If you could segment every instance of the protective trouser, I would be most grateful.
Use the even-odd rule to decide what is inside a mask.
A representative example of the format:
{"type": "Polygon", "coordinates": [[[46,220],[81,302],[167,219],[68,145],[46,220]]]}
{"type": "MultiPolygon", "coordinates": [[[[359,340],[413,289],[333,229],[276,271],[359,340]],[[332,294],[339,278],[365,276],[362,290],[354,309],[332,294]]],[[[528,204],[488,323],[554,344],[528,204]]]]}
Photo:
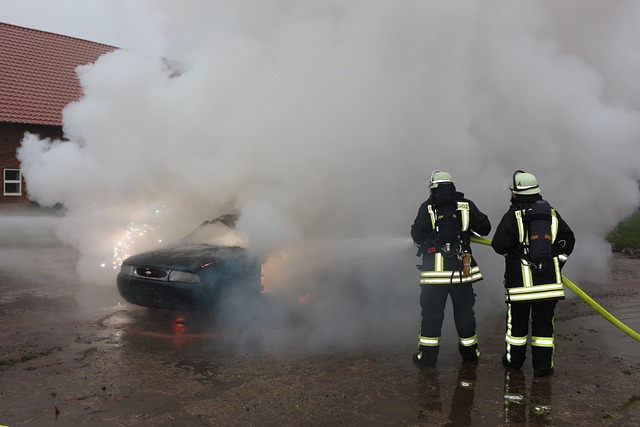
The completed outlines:
{"type": "Polygon", "coordinates": [[[529,330],[528,329],[530,315],[532,327],[531,335],[532,361],[534,370],[548,370],[554,367],[553,359],[554,349],[554,312],[557,301],[547,301],[508,303],[507,310],[505,344],[505,359],[512,367],[521,368],[526,358],[526,353],[529,330]]]}
{"type": "Polygon", "coordinates": [[[418,352],[423,363],[435,366],[438,357],[441,332],[447,298],[450,295],[453,306],[454,320],[459,339],[459,350],[464,362],[477,361],[479,354],[476,331],[476,322],[474,310],[475,294],[471,283],[465,284],[443,285],[421,285],[420,301],[422,312],[418,352]]]}

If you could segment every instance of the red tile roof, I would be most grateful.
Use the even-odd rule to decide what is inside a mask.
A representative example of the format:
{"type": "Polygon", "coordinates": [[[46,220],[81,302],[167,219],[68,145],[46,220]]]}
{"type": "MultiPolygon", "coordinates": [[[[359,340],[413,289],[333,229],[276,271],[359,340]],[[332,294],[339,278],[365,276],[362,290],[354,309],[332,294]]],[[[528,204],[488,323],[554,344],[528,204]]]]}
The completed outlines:
{"type": "Polygon", "coordinates": [[[102,54],[118,49],[115,47],[62,35],[21,27],[0,22],[0,122],[52,125],[62,126],[62,110],[67,104],[80,98],[82,91],[74,70],[77,66],[92,63],[102,54]]]}

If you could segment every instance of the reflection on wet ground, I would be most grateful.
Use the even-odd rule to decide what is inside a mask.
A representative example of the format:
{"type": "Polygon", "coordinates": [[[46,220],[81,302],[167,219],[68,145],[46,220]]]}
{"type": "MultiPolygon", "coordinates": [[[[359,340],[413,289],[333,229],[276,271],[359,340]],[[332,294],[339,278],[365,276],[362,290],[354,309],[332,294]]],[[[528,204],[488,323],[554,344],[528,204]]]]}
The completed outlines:
{"type": "Polygon", "coordinates": [[[443,409],[440,374],[437,369],[432,369],[426,368],[421,370],[418,375],[417,390],[420,400],[419,413],[418,420],[425,422],[432,420],[434,416],[443,416],[448,413],[448,419],[452,425],[471,425],[472,419],[472,412],[476,388],[477,372],[477,364],[464,364],[459,368],[456,379],[449,410],[443,409]]]}
{"type": "Polygon", "coordinates": [[[134,335],[165,340],[178,349],[188,342],[214,340],[233,333],[229,328],[222,328],[216,325],[214,316],[208,313],[176,312],[167,310],[135,309],[120,310],[98,321],[97,326],[114,331],[116,336],[120,338],[127,335],[134,335]]]}
{"type": "Polygon", "coordinates": [[[504,369],[504,420],[506,424],[550,425],[551,421],[553,396],[552,391],[552,385],[553,379],[548,377],[538,378],[534,377],[530,382],[528,390],[525,376],[523,372],[519,370],[504,369]]]}

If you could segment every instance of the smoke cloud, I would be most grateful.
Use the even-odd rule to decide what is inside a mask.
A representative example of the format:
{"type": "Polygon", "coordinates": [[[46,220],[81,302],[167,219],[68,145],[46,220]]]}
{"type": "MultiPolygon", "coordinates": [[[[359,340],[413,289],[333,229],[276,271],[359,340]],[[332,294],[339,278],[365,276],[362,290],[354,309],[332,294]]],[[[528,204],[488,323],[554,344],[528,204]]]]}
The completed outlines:
{"type": "MultiPolygon", "coordinates": [[[[635,81],[640,73],[638,2],[540,1],[467,3],[426,1],[238,1],[152,2],[145,27],[156,28],[163,57],[126,50],[116,50],[77,70],[85,95],[64,110],[65,141],[51,141],[27,134],[18,153],[31,199],[43,205],[63,204],[68,212],[58,237],[80,250],[79,276],[88,283],[114,283],[116,270],[100,267],[130,224],[151,223],[164,244],[179,238],[204,220],[229,211],[240,211],[239,228],[259,257],[274,260],[272,287],[313,295],[306,312],[317,332],[306,343],[378,342],[391,336],[402,343],[417,332],[419,314],[416,257],[408,232],[420,203],[428,196],[425,184],[432,169],[451,171],[458,187],[488,215],[495,227],[508,206],[509,195],[503,184],[517,168],[536,174],[543,194],[577,232],[577,248],[565,271],[574,280],[605,278],[610,249],[603,236],[639,205],[640,91],[635,81]]],[[[502,260],[489,250],[477,249],[487,280],[476,287],[480,302],[501,308],[502,260]]]]}

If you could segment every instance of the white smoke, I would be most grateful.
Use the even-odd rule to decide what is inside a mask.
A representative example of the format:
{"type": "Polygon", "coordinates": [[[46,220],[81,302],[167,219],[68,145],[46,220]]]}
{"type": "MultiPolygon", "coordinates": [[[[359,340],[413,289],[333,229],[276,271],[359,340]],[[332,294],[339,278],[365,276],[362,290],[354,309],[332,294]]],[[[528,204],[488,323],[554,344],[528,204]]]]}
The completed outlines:
{"type": "MultiPolygon", "coordinates": [[[[240,211],[239,228],[249,237],[251,246],[264,258],[277,249],[300,253],[286,269],[308,262],[296,248],[317,248],[317,240],[335,242],[324,250],[339,253],[345,238],[361,239],[364,264],[354,261],[361,275],[335,268],[328,278],[340,291],[332,296],[342,314],[318,316],[320,337],[337,328],[349,337],[364,337],[395,322],[417,326],[419,291],[408,229],[427,193],[424,183],[433,168],[451,171],[457,184],[497,224],[509,203],[501,183],[519,168],[537,175],[544,195],[575,230],[578,244],[567,270],[575,280],[605,276],[610,249],[602,237],[639,205],[640,93],[635,82],[640,72],[638,2],[489,1],[482,4],[427,1],[236,1],[151,2],[148,25],[162,35],[163,56],[180,63],[180,73],[156,56],[119,50],[77,70],[85,95],[64,110],[65,141],[48,141],[28,134],[18,152],[31,199],[43,205],[64,204],[69,218],[59,236],[83,253],[78,270],[85,282],[97,281],[99,258],[112,249],[117,233],[161,204],[167,208],[161,227],[165,243],[219,213],[240,211]],[[394,250],[369,238],[407,238],[405,251],[394,250]],[[356,281],[362,291],[356,295],[345,293],[356,281]],[[375,256],[370,253],[374,244],[380,249],[375,256]]],[[[499,257],[482,252],[492,291],[499,300],[502,268],[499,257]]],[[[312,267],[303,279],[326,292],[332,288],[312,267]]]]}

